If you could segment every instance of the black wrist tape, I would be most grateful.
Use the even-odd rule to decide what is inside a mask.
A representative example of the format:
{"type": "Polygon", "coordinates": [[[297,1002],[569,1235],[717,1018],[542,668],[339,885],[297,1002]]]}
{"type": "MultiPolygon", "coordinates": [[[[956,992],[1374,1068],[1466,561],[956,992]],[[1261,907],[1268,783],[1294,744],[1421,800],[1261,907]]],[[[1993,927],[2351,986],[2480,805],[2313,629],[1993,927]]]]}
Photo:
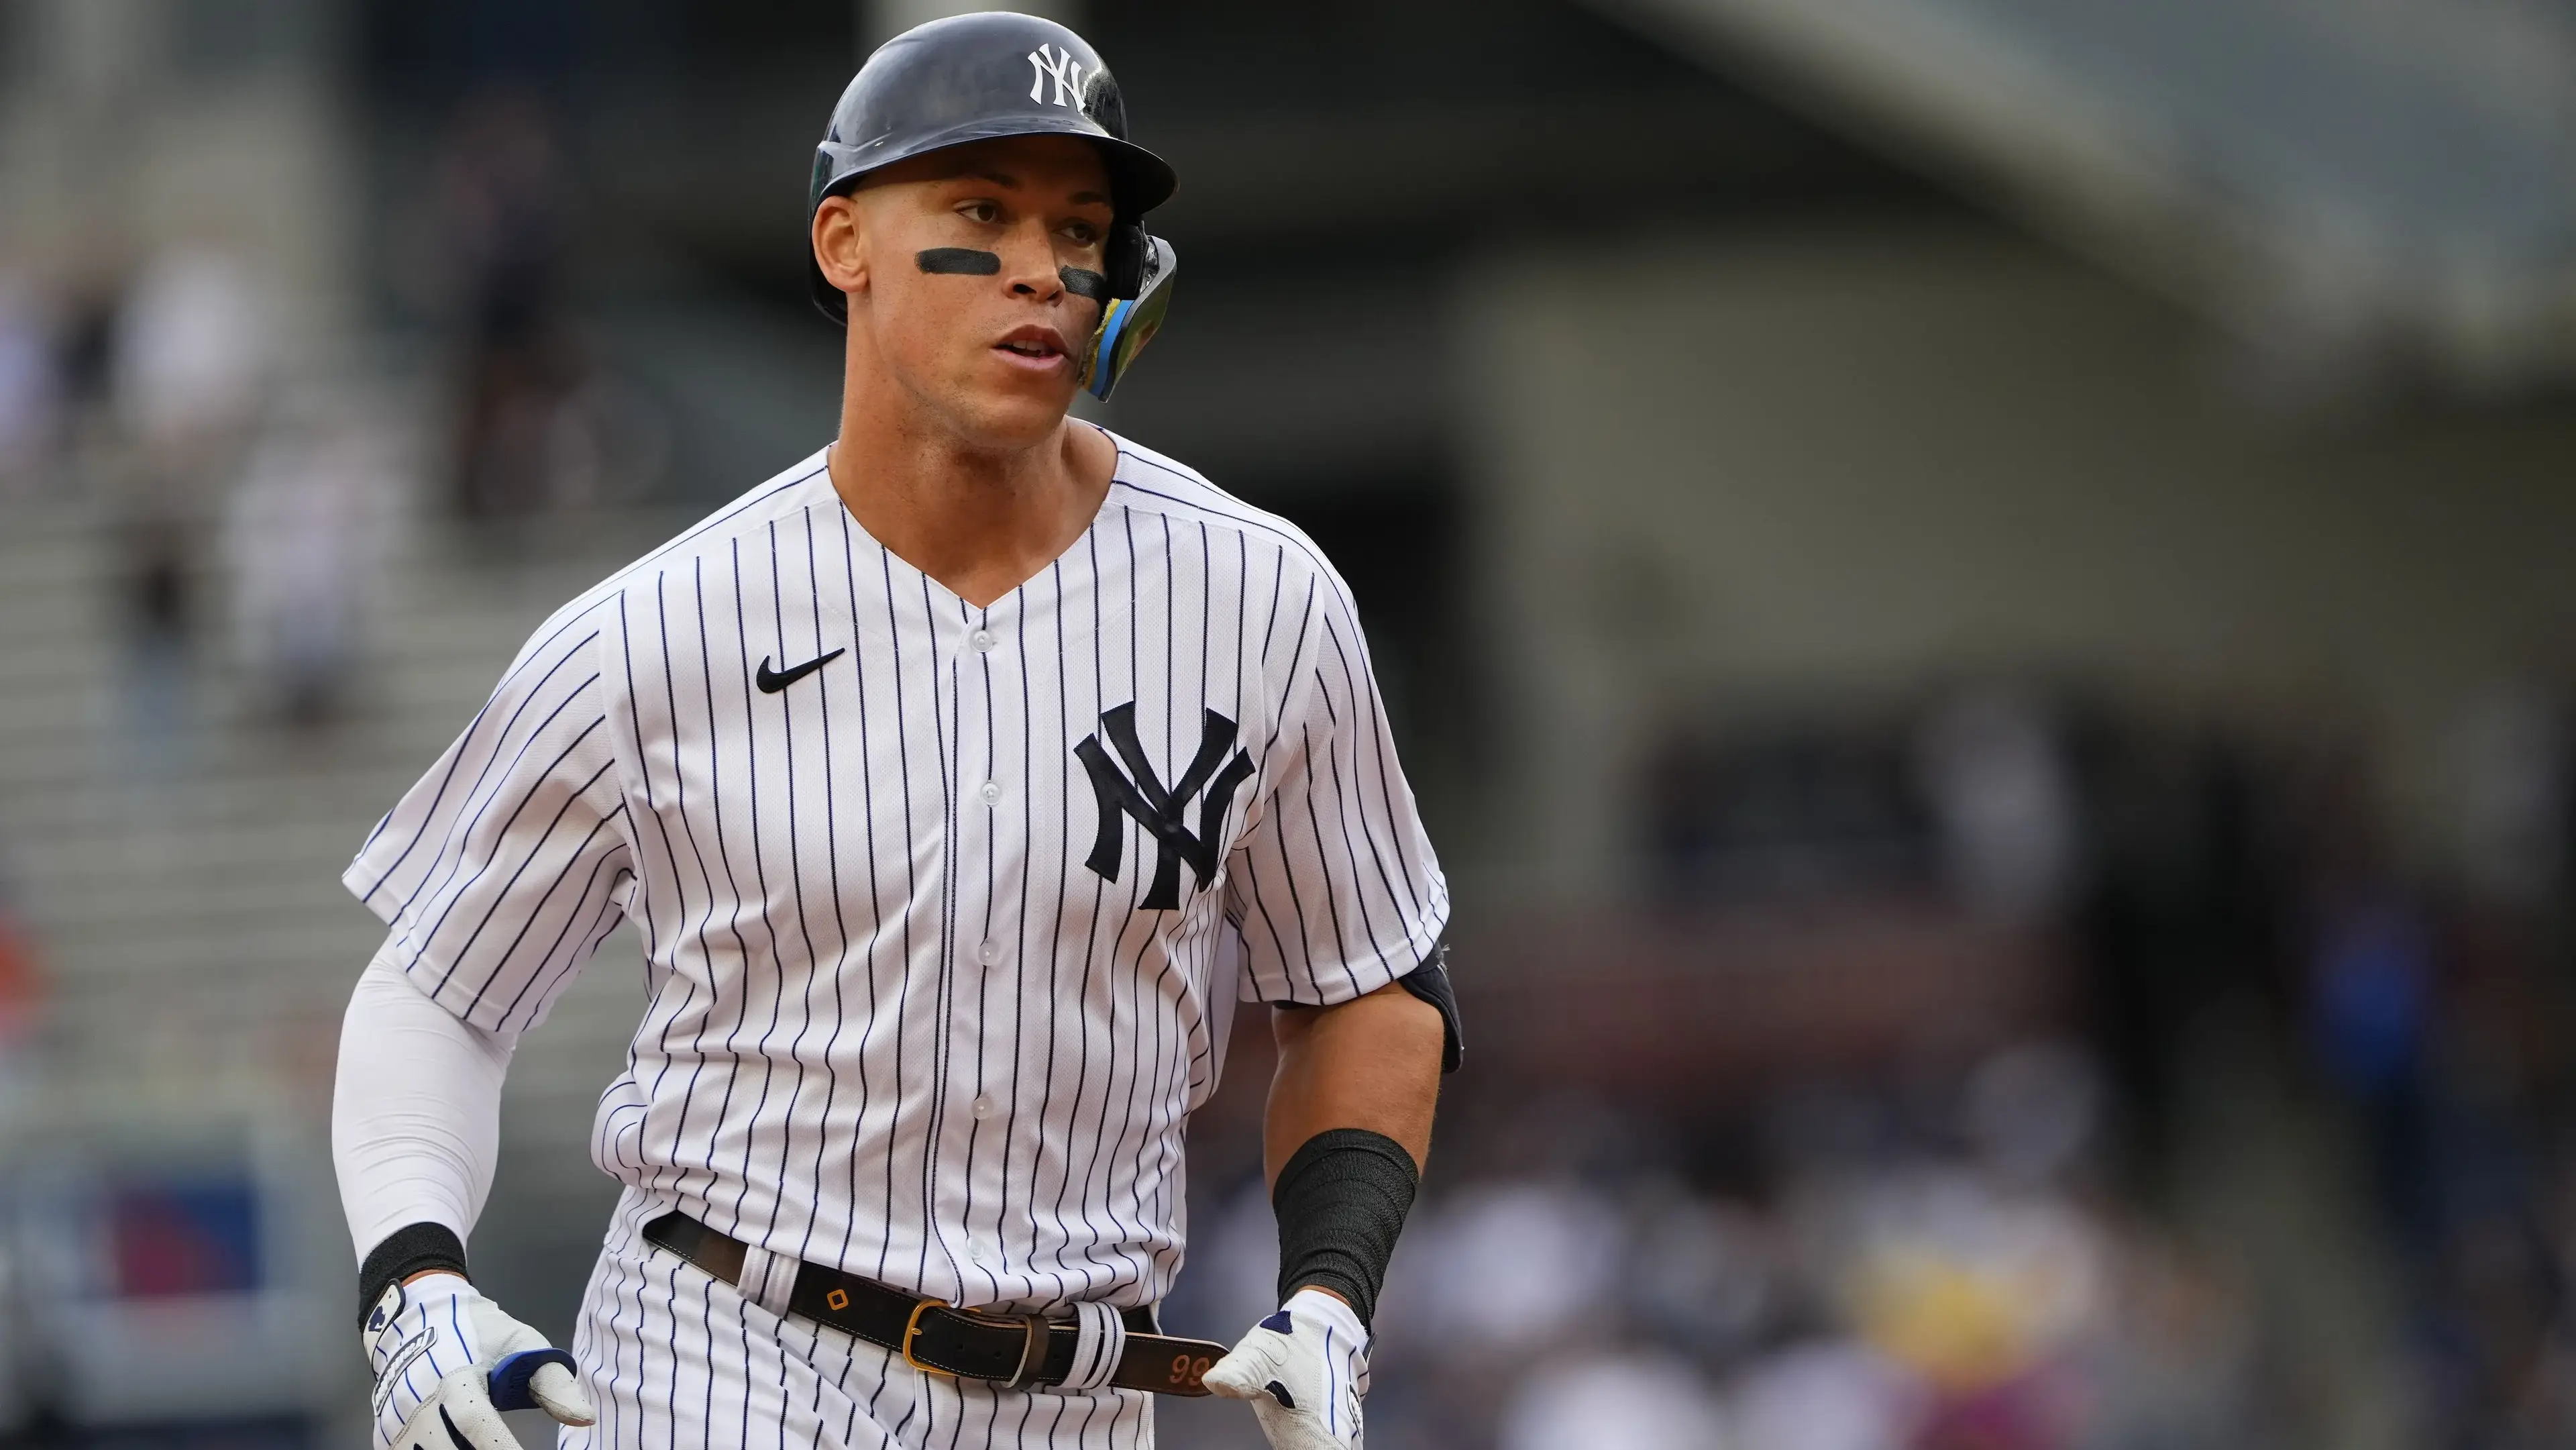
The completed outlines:
{"type": "Polygon", "coordinates": [[[465,1247],[450,1228],[431,1222],[416,1222],[395,1231],[368,1253],[360,1269],[359,1322],[362,1330],[375,1305],[388,1288],[415,1275],[440,1269],[467,1277],[465,1247]]]}
{"type": "Polygon", "coordinates": [[[1364,1129],[1330,1129],[1302,1144],[1283,1167],[1272,1195],[1280,1242],[1279,1295],[1282,1301],[1304,1286],[1328,1289],[1347,1301],[1365,1326],[1370,1323],[1393,1249],[1418,1189],[1419,1172],[1409,1152],[1388,1136],[1364,1129]]]}

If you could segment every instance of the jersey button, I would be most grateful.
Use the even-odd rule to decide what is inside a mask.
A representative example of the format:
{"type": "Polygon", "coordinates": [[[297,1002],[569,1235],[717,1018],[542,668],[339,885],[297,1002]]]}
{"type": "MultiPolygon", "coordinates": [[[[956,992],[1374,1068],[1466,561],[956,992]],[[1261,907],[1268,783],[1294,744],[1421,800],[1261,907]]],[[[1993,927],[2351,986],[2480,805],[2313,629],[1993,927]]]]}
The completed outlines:
{"type": "Polygon", "coordinates": [[[979,628],[969,636],[969,642],[978,652],[988,652],[997,646],[998,638],[991,631],[979,628]]]}
{"type": "Polygon", "coordinates": [[[997,803],[1003,793],[997,782],[987,780],[980,788],[981,798],[989,805],[997,803]]]}
{"type": "Polygon", "coordinates": [[[1002,946],[996,941],[985,941],[979,948],[979,959],[986,967],[998,965],[1003,955],[1002,946]]]}
{"type": "Polygon", "coordinates": [[[999,1112],[999,1104],[990,1094],[977,1096],[972,1105],[973,1116],[980,1120],[990,1119],[999,1112]]]}

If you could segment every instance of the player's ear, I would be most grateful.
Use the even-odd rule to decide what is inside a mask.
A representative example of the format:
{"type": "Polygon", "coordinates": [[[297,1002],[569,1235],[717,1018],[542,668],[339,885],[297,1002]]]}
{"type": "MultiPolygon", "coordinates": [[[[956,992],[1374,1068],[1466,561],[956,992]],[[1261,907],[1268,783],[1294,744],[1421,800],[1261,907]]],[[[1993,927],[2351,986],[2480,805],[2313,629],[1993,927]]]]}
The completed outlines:
{"type": "Polygon", "coordinates": [[[812,222],[812,245],[816,262],[827,282],[844,293],[865,291],[868,277],[866,231],[860,209],[853,198],[845,195],[824,198],[812,222]]]}

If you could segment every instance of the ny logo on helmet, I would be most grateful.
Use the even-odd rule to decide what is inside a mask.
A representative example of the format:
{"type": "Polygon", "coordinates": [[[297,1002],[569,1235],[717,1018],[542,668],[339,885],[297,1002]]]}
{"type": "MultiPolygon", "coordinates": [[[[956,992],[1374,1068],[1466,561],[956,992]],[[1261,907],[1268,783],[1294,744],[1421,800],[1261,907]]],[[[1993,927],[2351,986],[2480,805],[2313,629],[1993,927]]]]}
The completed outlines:
{"type": "Polygon", "coordinates": [[[1053,82],[1052,104],[1079,108],[1083,76],[1082,64],[1068,51],[1060,51],[1051,44],[1044,44],[1026,56],[1036,73],[1030,95],[1032,101],[1047,101],[1047,83],[1053,82]]]}

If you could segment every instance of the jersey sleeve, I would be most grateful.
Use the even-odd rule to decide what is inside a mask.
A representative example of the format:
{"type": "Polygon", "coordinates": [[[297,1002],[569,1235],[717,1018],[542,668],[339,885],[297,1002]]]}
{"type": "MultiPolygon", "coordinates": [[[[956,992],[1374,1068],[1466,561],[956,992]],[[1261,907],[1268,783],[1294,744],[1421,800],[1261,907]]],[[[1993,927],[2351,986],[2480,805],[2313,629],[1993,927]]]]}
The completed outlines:
{"type": "Polygon", "coordinates": [[[593,623],[578,616],[551,621],[522,653],[473,722],[379,824],[344,875],[344,884],[391,927],[380,956],[456,1017],[483,1030],[512,1035],[534,1025],[620,920],[633,891],[633,856],[593,623]]]}
{"type": "Polygon", "coordinates": [[[1430,957],[1449,921],[1449,895],[1397,755],[1348,590],[1327,570],[1312,576],[1275,737],[1268,745],[1262,779],[1273,783],[1230,861],[1228,915],[1238,923],[1245,950],[1240,992],[1245,1000],[1329,1006],[1374,991],[1408,974],[1430,957]]]}

